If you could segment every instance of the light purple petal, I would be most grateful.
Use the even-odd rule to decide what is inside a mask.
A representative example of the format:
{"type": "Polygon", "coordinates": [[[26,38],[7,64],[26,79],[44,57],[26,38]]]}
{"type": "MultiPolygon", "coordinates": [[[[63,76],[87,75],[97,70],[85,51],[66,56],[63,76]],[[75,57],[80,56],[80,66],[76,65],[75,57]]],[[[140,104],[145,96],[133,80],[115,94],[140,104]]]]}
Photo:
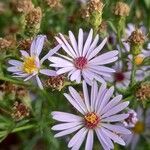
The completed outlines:
{"type": "Polygon", "coordinates": [[[47,53],[49,54],[47,54],[40,60],[41,64],[47,59],[49,58],[58,51],[61,47],[62,46],[58,45],[52,49],[47,53]]]}
{"type": "Polygon", "coordinates": [[[82,98],[81,97],[73,87],[69,87],[69,91],[71,95],[77,103],[82,109],[83,110],[85,111],[83,112],[87,112],[87,110],[82,98]]]}
{"type": "Polygon", "coordinates": [[[107,64],[108,62],[112,62],[116,60],[115,56],[116,57],[117,54],[118,56],[118,51],[114,51],[116,50],[108,52],[107,52],[98,56],[93,59],[89,61],[89,64],[93,64],[98,65],[107,64]]]}
{"type": "Polygon", "coordinates": [[[78,40],[78,49],[80,56],[82,56],[83,42],[83,30],[81,29],[79,29],[78,40]]]}
{"type": "Polygon", "coordinates": [[[85,114],[85,112],[73,98],[68,94],[64,93],[64,95],[71,104],[77,109],[80,113],[85,114]]]}
{"type": "Polygon", "coordinates": [[[87,52],[88,51],[92,41],[93,35],[93,29],[91,29],[88,36],[86,41],[84,45],[83,51],[82,52],[82,56],[85,56],[87,52]]]}
{"type": "Polygon", "coordinates": [[[124,121],[124,119],[125,119],[130,115],[128,114],[119,114],[117,115],[112,116],[108,117],[107,117],[101,120],[103,122],[111,122],[124,121]]]}
{"type": "Polygon", "coordinates": [[[39,75],[36,75],[36,79],[39,87],[41,89],[43,89],[43,86],[41,81],[39,77],[37,76],[39,75]]]}
{"type": "Polygon", "coordinates": [[[73,48],[77,56],[79,57],[78,46],[77,47],[77,42],[75,38],[75,37],[71,31],[69,31],[69,37],[73,48]]]}
{"type": "Polygon", "coordinates": [[[93,148],[94,135],[93,130],[89,130],[88,133],[85,147],[85,150],[92,150],[93,148]]]}
{"type": "Polygon", "coordinates": [[[9,67],[8,66],[7,71],[12,72],[20,72],[22,70],[20,68],[16,67],[9,67]]]}
{"type": "Polygon", "coordinates": [[[102,128],[103,132],[116,143],[120,144],[121,145],[125,146],[125,143],[121,137],[114,133],[110,131],[105,128],[102,128]]]}
{"type": "Polygon", "coordinates": [[[109,123],[105,124],[107,123],[102,123],[101,125],[109,130],[110,130],[117,133],[122,134],[131,134],[131,131],[127,129],[124,127],[117,125],[107,124],[109,123]]]}
{"type": "Polygon", "coordinates": [[[29,57],[29,54],[24,50],[20,50],[22,56],[25,57],[29,57]]]}
{"type": "Polygon", "coordinates": [[[88,130],[85,130],[85,131],[81,136],[76,143],[72,148],[71,150],[79,150],[86,136],[88,130]]]}
{"type": "Polygon", "coordinates": [[[58,120],[56,121],[67,122],[80,122],[84,119],[76,115],[69,113],[55,111],[51,113],[53,117],[53,119],[58,120]]]}
{"type": "Polygon", "coordinates": [[[57,74],[55,73],[57,72],[49,69],[42,69],[41,68],[40,73],[48,76],[56,76],[57,74]]]}
{"type": "Polygon", "coordinates": [[[80,138],[84,133],[87,129],[85,127],[81,129],[71,138],[71,139],[68,144],[68,148],[69,148],[73,147],[80,138]]]}
{"type": "Polygon", "coordinates": [[[56,72],[58,75],[63,74],[72,70],[73,70],[73,67],[65,67],[63,68],[62,68],[56,71],[58,72],[56,72]]]}
{"type": "Polygon", "coordinates": [[[78,130],[78,129],[82,128],[82,125],[77,125],[79,126],[76,126],[72,128],[65,130],[62,131],[54,135],[54,137],[61,137],[72,133],[78,130]]]}
{"type": "Polygon", "coordinates": [[[97,47],[92,51],[88,57],[88,60],[92,59],[92,58],[98,54],[102,49],[106,43],[107,42],[107,38],[105,38],[98,47],[97,47]]]}
{"type": "MultiPolygon", "coordinates": [[[[77,70],[73,73],[72,74],[70,78],[71,81],[77,80],[79,81],[81,80],[78,80],[80,76],[81,74],[81,70],[77,69],[79,70],[77,70]]],[[[78,81],[78,83],[79,83],[79,82],[78,81]]]]}
{"type": "Polygon", "coordinates": [[[69,129],[82,124],[82,122],[72,122],[70,123],[63,123],[55,125],[51,128],[51,129],[56,131],[69,129]]]}
{"type": "Polygon", "coordinates": [[[127,102],[123,102],[117,105],[109,110],[103,115],[102,116],[101,118],[105,118],[106,117],[111,116],[121,111],[129,105],[129,104],[128,100],[127,102]]]}

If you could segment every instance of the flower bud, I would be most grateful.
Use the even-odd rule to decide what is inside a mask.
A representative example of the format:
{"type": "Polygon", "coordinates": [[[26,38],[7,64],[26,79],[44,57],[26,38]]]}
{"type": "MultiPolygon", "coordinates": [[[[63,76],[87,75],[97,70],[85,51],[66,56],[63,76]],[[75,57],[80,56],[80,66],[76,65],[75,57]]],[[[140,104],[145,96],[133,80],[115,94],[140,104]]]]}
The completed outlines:
{"type": "Polygon", "coordinates": [[[118,16],[125,17],[129,16],[130,11],[130,7],[125,3],[121,2],[117,2],[114,8],[114,14],[118,16]]]}

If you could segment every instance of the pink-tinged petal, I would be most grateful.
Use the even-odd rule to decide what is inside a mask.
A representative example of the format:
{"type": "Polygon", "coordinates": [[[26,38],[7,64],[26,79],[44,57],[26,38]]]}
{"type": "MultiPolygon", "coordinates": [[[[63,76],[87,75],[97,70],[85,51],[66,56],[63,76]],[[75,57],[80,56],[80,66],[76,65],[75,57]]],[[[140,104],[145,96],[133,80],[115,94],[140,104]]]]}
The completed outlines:
{"type": "Polygon", "coordinates": [[[94,135],[93,130],[89,130],[88,133],[85,147],[85,150],[92,150],[93,148],[94,135]]]}
{"type": "Polygon", "coordinates": [[[39,77],[37,76],[39,75],[36,75],[36,79],[39,87],[41,89],[43,89],[43,86],[41,81],[39,77]]]}
{"type": "Polygon", "coordinates": [[[35,56],[35,55],[39,56],[42,50],[44,43],[44,42],[46,38],[46,36],[44,35],[38,35],[33,41],[30,48],[30,54],[31,56],[35,56]]]}
{"type": "Polygon", "coordinates": [[[131,134],[131,131],[127,129],[124,127],[117,125],[108,124],[107,122],[107,124],[105,123],[100,124],[105,128],[107,128],[107,129],[120,134],[131,134]]]}
{"type": "MultiPolygon", "coordinates": [[[[108,143],[108,139],[109,138],[105,139],[102,133],[102,129],[100,128],[96,128],[98,129],[95,129],[96,134],[98,138],[98,139],[102,145],[102,146],[104,149],[105,150],[109,150],[113,148],[113,146],[112,145],[108,143]]],[[[106,136],[105,135],[105,137],[106,137],[106,136]]],[[[111,142],[110,141],[110,143],[111,143],[111,142]]]]}
{"type": "Polygon", "coordinates": [[[87,59],[90,54],[95,48],[99,40],[99,35],[97,34],[95,38],[94,39],[94,40],[91,45],[86,55],[86,57],[87,59]]]}
{"type": "Polygon", "coordinates": [[[112,108],[120,102],[122,98],[122,95],[119,95],[115,97],[102,109],[101,114],[103,114],[112,108]]]}
{"type": "Polygon", "coordinates": [[[73,55],[65,44],[60,38],[56,37],[55,38],[57,41],[61,46],[66,53],[73,58],[75,58],[75,56],[73,55]]]}
{"type": "Polygon", "coordinates": [[[40,73],[48,76],[56,76],[57,74],[56,75],[56,71],[51,70],[47,69],[42,69],[41,68],[40,73]]]}
{"type": "Polygon", "coordinates": [[[96,113],[99,109],[99,106],[104,95],[106,90],[106,83],[104,83],[100,86],[96,100],[95,107],[95,108],[96,113]]]}
{"type": "Polygon", "coordinates": [[[80,56],[82,56],[83,42],[83,30],[81,29],[79,29],[78,40],[78,49],[80,56]]]}
{"type": "Polygon", "coordinates": [[[107,42],[107,38],[105,38],[98,47],[97,47],[92,51],[88,57],[88,60],[92,59],[92,58],[98,54],[102,49],[106,43],[107,42]]]}
{"type": "Polygon", "coordinates": [[[61,38],[64,42],[68,49],[72,54],[75,58],[76,55],[75,52],[71,46],[65,38],[64,35],[62,35],[61,33],[59,34],[61,38]]]}
{"type": "Polygon", "coordinates": [[[51,129],[56,131],[69,129],[77,126],[82,124],[82,122],[73,122],[69,123],[63,123],[56,125],[54,125],[51,129]]]}
{"type": "Polygon", "coordinates": [[[77,109],[80,113],[85,114],[84,110],[80,107],[78,103],[69,95],[65,93],[64,94],[64,95],[71,104],[77,109]]]}
{"type": "Polygon", "coordinates": [[[114,51],[107,52],[98,56],[88,62],[91,64],[99,65],[103,64],[107,64],[107,62],[110,62],[108,61],[113,59],[116,60],[113,58],[116,58],[114,57],[118,55],[118,51],[114,50],[114,51]]]}
{"type": "Polygon", "coordinates": [[[85,127],[81,129],[71,138],[71,139],[68,144],[68,148],[69,148],[73,147],[80,138],[84,133],[87,129],[85,127]]]}
{"type": "Polygon", "coordinates": [[[7,71],[12,72],[20,72],[21,70],[21,69],[15,66],[16,67],[9,67],[8,66],[7,71]]]}
{"type": "Polygon", "coordinates": [[[69,87],[69,91],[71,95],[79,106],[83,109],[81,110],[84,110],[84,112],[87,112],[87,110],[82,98],[81,97],[73,87],[69,87]]]}
{"type": "Polygon", "coordinates": [[[125,146],[125,143],[121,137],[114,133],[106,129],[107,128],[102,128],[103,132],[111,139],[116,143],[120,144],[121,145],[125,146]]]}
{"type": "Polygon", "coordinates": [[[85,130],[85,131],[81,136],[76,143],[72,148],[71,150],[79,150],[86,136],[88,130],[85,130]]]}
{"type": "Polygon", "coordinates": [[[41,64],[47,59],[49,58],[58,51],[61,47],[62,46],[58,45],[52,49],[47,53],[49,54],[47,54],[40,60],[41,64]]]}
{"type": "Polygon", "coordinates": [[[72,133],[78,130],[78,129],[82,128],[82,125],[78,125],[78,126],[65,130],[62,131],[54,135],[54,137],[55,137],[58,138],[56,137],[61,137],[72,133]]]}
{"type": "Polygon", "coordinates": [[[62,74],[63,74],[67,72],[71,72],[69,71],[73,70],[73,67],[65,67],[63,68],[62,68],[55,72],[59,75],[62,74]]]}
{"type": "MultiPolygon", "coordinates": [[[[74,72],[72,74],[70,78],[71,81],[77,80],[81,73],[81,70],[77,69],[79,70],[77,70],[74,72]]],[[[79,79],[79,81],[80,81],[80,80],[79,79]]]]}
{"type": "MultiPolygon", "coordinates": [[[[50,61],[56,64],[58,68],[59,67],[71,67],[69,66],[73,67],[74,66],[72,62],[69,61],[59,57],[57,57],[53,56],[49,58],[49,62],[50,61]]],[[[50,66],[52,66],[51,64],[50,66]]]]}
{"type": "Polygon", "coordinates": [[[85,81],[84,80],[82,86],[83,88],[84,100],[86,107],[89,112],[91,111],[90,107],[90,103],[88,91],[87,86],[85,81]]]}
{"type": "Polygon", "coordinates": [[[69,37],[73,48],[77,56],[79,57],[78,46],[77,47],[77,42],[75,38],[75,37],[71,31],[69,31],[69,37]]]}
{"type": "Polygon", "coordinates": [[[130,115],[128,114],[117,114],[119,115],[115,115],[113,116],[107,117],[101,120],[103,122],[113,122],[122,121],[128,117],[130,115]]]}
{"type": "Polygon", "coordinates": [[[85,56],[87,52],[88,51],[92,41],[93,35],[93,29],[91,29],[87,38],[86,42],[85,42],[82,54],[82,56],[85,56]]]}
{"type": "Polygon", "coordinates": [[[114,149],[114,147],[113,143],[109,137],[104,133],[106,132],[103,132],[103,128],[98,128],[97,131],[99,134],[99,135],[106,145],[108,145],[109,148],[114,149]]]}
{"type": "Polygon", "coordinates": [[[69,113],[55,111],[51,113],[53,117],[53,119],[58,120],[56,121],[67,122],[80,122],[84,119],[83,118],[73,114],[69,113]]]}
{"type": "Polygon", "coordinates": [[[25,57],[29,57],[29,54],[24,50],[20,50],[22,56],[25,57]]]}
{"type": "Polygon", "coordinates": [[[106,117],[111,116],[118,113],[124,109],[129,105],[129,104],[128,100],[127,102],[123,102],[117,105],[109,110],[103,115],[102,114],[101,118],[105,118],[106,117]]]}
{"type": "Polygon", "coordinates": [[[101,113],[102,110],[106,105],[110,99],[113,95],[114,89],[114,87],[112,87],[108,89],[103,98],[100,105],[99,104],[99,109],[98,113],[101,113]]]}
{"type": "Polygon", "coordinates": [[[93,84],[91,90],[91,110],[92,112],[95,111],[95,106],[96,100],[98,93],[98,86],[96,81],[93,81],[93,84]]]}

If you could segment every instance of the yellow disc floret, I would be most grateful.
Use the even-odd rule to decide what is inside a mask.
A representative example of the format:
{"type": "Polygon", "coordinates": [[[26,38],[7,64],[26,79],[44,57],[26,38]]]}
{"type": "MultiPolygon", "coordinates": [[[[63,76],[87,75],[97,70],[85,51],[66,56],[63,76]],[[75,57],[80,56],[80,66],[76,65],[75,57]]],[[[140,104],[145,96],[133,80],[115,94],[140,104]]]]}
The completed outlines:
{"type": "Polygon", "coordinates": [[[133,132],[139,134],[143,133],[144,131],[144,123],[139,121],[135,124],[135,127],[133,128],[133,132]]]}
{"type": "Polygon", "coordinates": [[[36,63],[35,57],[25,57],[23,65],[23,71],[29,74],[31,74],[35,72],[36,71],[38,71],[38,67],[36,63]]]}
{"type": "Polygon", "coordinates": [[[144,57],[141,55],[137,55],[134,60],[135,64],[137,65],[141,65],[143,63],[144,57]]]}

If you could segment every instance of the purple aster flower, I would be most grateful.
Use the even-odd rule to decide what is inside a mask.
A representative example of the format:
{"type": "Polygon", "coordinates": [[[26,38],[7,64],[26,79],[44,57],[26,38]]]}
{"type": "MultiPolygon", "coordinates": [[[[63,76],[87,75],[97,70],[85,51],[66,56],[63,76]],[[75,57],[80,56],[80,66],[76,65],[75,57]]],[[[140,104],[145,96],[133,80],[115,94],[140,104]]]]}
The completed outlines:
{"type": "Polygon", "coordinates": [[[61,122],[61,123],[52,127],[52,130],[58,131],[58,133],[54,135],[56,136],[54,137],[60,137],[76,132],[75,134],[70,140],[68,144],[68,147],[73,149],[71,150],[78,150],[81,146],[86,137],[86,141],[85,148],[87,150],[92,150],[93,146],[94,138],[94,132],[96,132],[96,134],[102,146],[105,150],[109,150],[114,148],[113,142],[112,141],[121,145],[125,145],[125,143],[121,137],[119,135],[130,134],[129,130],[125,128],[121,122],[128,117],[128,114],[123,113],[122,111],[128,106],[129,102],[121,102],[122,96],[123,95],[119,95],[115,97],[111,98],[113,96],[114,88],[115,87],[112,87],[108,89],[106,88],[106,84],[102,84],[100,88],[99,89],[96,81],[93,82],[90,95],[89,95],[87,86],[85,81],[83,81],[83,99],[79,94],[73,87],[69,87],[69,90],[70,94],[66,94],[66,92],[64,95],[67,99],[72,105],[75,108],[82,114],[79,116],[70,113],[60,112],[56,111],[52,112],[52,118],[56,120],[61,122]]]}
{"type": "Polygon", "coordinates": [[[46,39],[46,36],[42,35],[38,35],[33,41],[30,48],[30,54],[23,50],[20,50],[22,57],[22,61],[14,60],[9,60],[9,62],[7,62],[13,66],[9,67],[8,68],[7,70],[13,73],[14,77],[20,77],[25,78],[24,81],[26,81],[35,76],[38,84],[41,89],[43,89],[42,83],[38,75],[40,73],[49,76],[55,76],[56,74],[56,72],[52,70],[48,69],[42,68],[42,63],[56,52],[58,51],[60,47],[59,45],[54,48],[55,49],[50,50],[48,54],[46,55],[41,59],[39,57],[40,53],[41,54],[45,39],[46,39]]]}
{"type": "Polygon", "coordinates": [[[59,56],[57,57],[52,56],[49,60],[54,63],[50,65],[50,66],[59,68],[57,72],[57,74],[69,73],[67,74],[71,81],[75,81],[74,80],[78,83],[80,83],[83,78],[90,86],[92,84],[92,80],[95,79],[101,83],[105,82],[103,78],[100,76],[105,76],[110,77],[110,73],[115,71],[115,70],[105,66],[103,65],[109,64],[117,60],[118,51],[110,51],[103,54],[99,55],[99,53],[107,42],[107,38],[106,38],[97,46],[99,39],[99,35],[96,35],[96,36],[93,41],[93,30],[91,29],[88,36],[86,40],[82,37],[84,37],[83,30],[79,28],[78,41],[76,41],[75,37],[71,31],[69,31],[69,41],[66,40],[64,36],[60,33],[60,38],[56,36],[56,39],[60,45],[61,45],[63,50],[66,52],[67,56],[66,55],[56,54],[59,56]]]}
{"type": "MultiPolygon", "coordinates": [[[[140,139],[140,137],[141,135],[146,138],[147,137],[150,135],[149,133],[150,125],[150,111],[148,108],[145,114],[145,117],[144,114],[143,109],[140,107],[138,107],[136,111],[137,116],[136,114],[137,119],[135,125],[134,123],[134,127],[129,127],[128,125],[128,128],[132,130],[132,134],[128,135],[129,136],[125,135],[124,135],[123,139],[126,141],[127,145],[127,146],[131,148],[131,150],[136,150],[137,145],[140,139]]],[[[131,119],[130,120],[131,122],[131,119]]]]}

